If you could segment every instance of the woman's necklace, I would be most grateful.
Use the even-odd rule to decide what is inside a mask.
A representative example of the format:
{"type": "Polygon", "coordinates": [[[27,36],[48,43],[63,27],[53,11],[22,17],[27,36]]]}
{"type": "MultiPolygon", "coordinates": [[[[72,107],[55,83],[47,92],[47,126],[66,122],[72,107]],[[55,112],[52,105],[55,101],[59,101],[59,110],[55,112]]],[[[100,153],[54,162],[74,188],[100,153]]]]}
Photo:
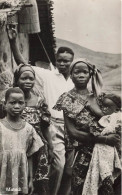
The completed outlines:
{"type": "Polygon", "coordinates": [[[7,123],[8,123],[10,127],[16,130],[20,130],[21,129],[23,125],[22,121],[21,120],[21,124],[19,128],[15,127],[13,127],[7,119],[6,117],[5,119],[7,123]]]}

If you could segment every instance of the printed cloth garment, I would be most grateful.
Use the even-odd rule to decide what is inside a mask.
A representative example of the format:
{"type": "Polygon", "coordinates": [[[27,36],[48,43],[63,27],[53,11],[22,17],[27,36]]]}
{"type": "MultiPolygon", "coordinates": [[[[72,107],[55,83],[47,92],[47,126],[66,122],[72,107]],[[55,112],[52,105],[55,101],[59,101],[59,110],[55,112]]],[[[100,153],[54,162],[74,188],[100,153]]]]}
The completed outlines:
{"type": "MultiPolygon", "coordinates": [[[[84,100],[83,100],[81,95],[77,93],[75,88],[68,92],[61,95],[56,104],[54,107],[54,109],[61,110],[63,110],[66,115],[70,118],[71,118],[74,123],[77,130],[86,132],[90,133],[90,125],[97,126],[97,123],[95,123],[96,119],[95,118],[87,107],[87,103],[88,99],[84,100]]],[[[78,194],[79,192],[77,193],[78,189],[79,188],[80,188],[80,192],[82,191],[82,187],[87,173],[88,168],[91,158],[94,145],[92,143],[88,143],[84,144],[80,142],[77,142],[77,149],[78,151],[76,159],[73,167],[72,184],[73,190],[74,192],[78,194]]],[[[70,148],[74,148],[76,144],[76,140],[74,140],[66,131],[65,139],[66,137],[66,147],[70,148]]],[[[89,96],[94,95],[91,93],[89,93],[89,96]]]]}
{"type": "Polygon", "coordinates": [[[16,195],[19,192],[26,194],[28,193],[28,163],[27,156],[30,156],[36,152],[44,145],[42,141],[39,136],[34,129],[30,124],[26,123],[24,128],[16,131],[6,128],[0,121],[0,193],[3,194],[12,194],[16,195]]]}
{"type": "MultiPolygon", "coordinates": [[[[47,142],[43,136],[41,129],[41,127],[48,127],[50,124],[50,113],[48,110],[47,104],[45,103],[44,99],[42,100],[39,96],[38,101],[36,106],[28,107],[26,106],[22,114],[22,118],[29,123],[34,127],[36,131],[40,136],[41,137],[44,144],[44,145],[34,156],[33,162],[34,164],[34,182],[39,181],[45,180],[49,180],[48,173],[49,175],[48,157],[48,153],[47,142]]],[[[45,183],[44,182],[45,187],[45,191],[47,187],[48,189],[48,183],[46,187],[45,183]]]]}
{"type": "MultiPolygon", "coordinates": [[[[98,124],[95,117],[90,111],[87,107],[88,97],[86,100],[82,99],[82,96],[76,92],[76,90],[75,88],[71,90],[70,91],[65,93],[61,95],[56,104],[53,108],[53,109],[60,110],[58,111],[63,110],[66,115],[70,118],[71,118],[75,125],[77,130],[84,131],[88,133],[90,133],[90,127],[92,126],[96,128],[98,127],[98,124]]],[[[76,140],[75,140],[70,136],[66,133],[65,137],[66,145],[69,148],[74,148],[74,146],[78,145],[82,145],[82,143],[78,142],[76,145],[76,140]]],[[[94,94],[90,93],[89,92],[89,96],[91,96],[94,94]]]]}
{"type": "Polygon", "coordinates": [[[51,116],[49,110],[48,112],[48,107],[44,100],[45,99],[43,99],[40,97],[39,96],[36,106],[33,106],[29,107],[27,105],[23,111],[22,116],[23,120],[27,121],[29,123],[34,126],[34,127],[39,134],[44,140],[41,130],[41,126],[46,127],[48,127],[50,124],[50,118],[51,116]]]}
{"type": "MultiPolygon", "coordinates": [[[[112,181],[109,184],[109,186],[111,186],[108,191],[107,194],[111,194],[111,190],[115,179],[120,175],[121,171],[121,162],[119,156],[121,156],[121,150],[120,152],[121,144],[122,143],[118,143],[117,145],[117,149],[114,147],[109,146],[104,144],[95,144],[93,151],[92,157],[84,184],[83,191],[82,195],[98,195],[98,191],[99,187],[108,183],[108,179],[112,181]]],[[[99,120],[99,124],[104,127],[102,133],[101,131],[101,135],[107,135],[111,133],[116,133],[120,135],[121,137],[121,114],[122,113],[118,112],[110,115],[104,116],[99,120]]]]}

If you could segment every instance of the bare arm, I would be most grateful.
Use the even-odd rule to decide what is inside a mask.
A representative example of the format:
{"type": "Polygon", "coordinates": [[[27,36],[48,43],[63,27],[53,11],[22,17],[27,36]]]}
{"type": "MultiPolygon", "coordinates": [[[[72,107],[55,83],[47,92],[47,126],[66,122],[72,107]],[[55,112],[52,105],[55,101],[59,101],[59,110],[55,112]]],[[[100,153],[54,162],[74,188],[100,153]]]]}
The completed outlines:
{"type": "Polygon", "coordinates": [[[45,128],[43,129],[42,127],[42,132],[44,136],[44,137],[48,143],[49,148],[50,148],[54,149],[53,148],[51,137],[49,130],[49,128],[45,128]]]}
{"type": "Polygon", "coordinates": [[[75,126],[72,120],[64,114],[65,126],[66,124],[67,131],[71,137],[73,137],[75,139],[84,143],[89,142],[92,140],[92,136],[88,133],[82,131],[78,131],[75,126]]]}
{"type": "Polygon", "coordinates": [[[23,57],[19,49],[17,42],[17,30],[15,25],[8,25],[7,28],[8,36],[10,44],[11,49],[13,53],[15,61],[16,61],[17,65],[22,64],[20,63],[26,64],[27,64],[27,63],[23,57]]]}
{"type": "Polygon", "coordinates": [[[29,176],[28,174],[29,181],[28,179],[29,191],[29,195],[32,195],[33,193],[34,188],[33,185],[33,169],[32,160],[32,156],[30,157],[28,157],[28,167],[29,173],[28,171],[29,176]]]}
{"type": "Polygon", "coordinates": [[[53,161],[54,157],[53,151],[53,147],[50,131],[49,133],[49,128],[45,128],[43,129],[42,127],[42,132],[44,137],[46,140],[48,144],[48,158],[49,164],[53,161]]]}
{"type": "Polygon", "coordinates": [[[69,135],[78,141],[85,143],[91,143],[89,142],[97,143],[106,144],[112,146],[116,146],[117,142],[118,144],[119,139],[120,139],[118,135],[114,134],[110,134],[106,136],[96,136],[98,137],[93,136],[89,133],[87,133],[80,131],[77,130],[72,120],[69,118],[64,114],[64,118],[66,127],[69,134],[69,135]]]}

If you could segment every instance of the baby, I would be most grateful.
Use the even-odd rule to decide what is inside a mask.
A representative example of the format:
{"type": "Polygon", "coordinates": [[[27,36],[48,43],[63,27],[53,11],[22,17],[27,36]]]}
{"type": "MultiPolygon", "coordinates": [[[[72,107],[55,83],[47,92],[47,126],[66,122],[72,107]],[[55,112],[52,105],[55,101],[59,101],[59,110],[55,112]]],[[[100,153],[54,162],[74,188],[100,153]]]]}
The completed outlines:
{"type": "MultiPolygon", "coordinates": [[[[111,146],[107,145],[107,135],[113,133],[117,133],[120,137],[121,135],[121,111],[120,113],[121,102],[120,97],[117,96],[113,94],[105,94],[107,95],[103,95],[100,107],[101,109],[97,114],[99,117],[102,116],[98,122],[98,126],[91,126],[90,131],[94,136],[98,136],[101,135],[106,136],[106,139],[105,144],[95,144],[92,155],[92,158],[89,167],[84,185],[83,191],[82,195],[89,195],[94,194],[92,195],[97,195],[99,187],[103,185],[104,183],[104,189],[107,182],[108,184],[109,182],[109,189],[108,186],[103,190],[107,190],[108,194],[113,192],[113,184],[115,179],[120,175],[121,169],[120,155],[121,155],[120,147],[120,143],[117,143],[116,148],[111,146]]],[[[91,108],[91,109],[94,113],[96,111],[91,108]]]]}

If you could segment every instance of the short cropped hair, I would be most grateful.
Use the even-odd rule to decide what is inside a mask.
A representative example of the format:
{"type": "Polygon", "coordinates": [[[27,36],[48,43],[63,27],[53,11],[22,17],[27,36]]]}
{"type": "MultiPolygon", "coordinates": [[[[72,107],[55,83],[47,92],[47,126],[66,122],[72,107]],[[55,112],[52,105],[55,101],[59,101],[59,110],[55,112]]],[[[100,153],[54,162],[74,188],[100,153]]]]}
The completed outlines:
{"type": "Polygon", "coordinates": [[[5,101],[6,103],[8,99],[11,94],[14,93],[23,94],[24,97],[24,94],[22,90],[18,87],[12,87],[14,88],[10,88],[6,91],[5,96],[5,101]]]}
{"type": "Polygon", "coordinates": [[[74,54],[73,50],[67,47],[59,47],[57,51],[56,56],[58,56],[58,54],[62,53],[66,53],[64,52],[71,54],[74,58],[74,54]]]}

